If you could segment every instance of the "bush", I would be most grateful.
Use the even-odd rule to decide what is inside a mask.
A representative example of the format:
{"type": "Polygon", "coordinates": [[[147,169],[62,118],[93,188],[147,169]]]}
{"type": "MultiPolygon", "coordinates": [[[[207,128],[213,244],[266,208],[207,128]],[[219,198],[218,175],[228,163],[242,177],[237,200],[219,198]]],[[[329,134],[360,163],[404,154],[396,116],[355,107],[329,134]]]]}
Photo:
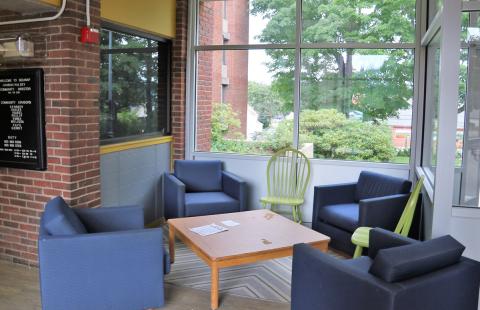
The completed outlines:
{"type": "MultiPolygon", "coordinates": [[[[300,144],[313,143],[315,158],[346,160],[357,160],[383,162],[392,162],[396,155],[396,151],[393,145],[390,128],[383,124],[376,124],[346,118],[343,114],[333,109],[324,109],[322,110],[303,110],[300,115],[300,144]]],[[[256,141],[245,141],[243,134],[235,133],[233,139],[231,130],[241,128],[236,114],[229,105],[225,104],[220,105],[216,104],[213,109],[212,118],[212,151],[221,152],[230,152],[259,154],[272,153],[285,147],[291,146],[293,137],[293,120],[284,120],[272,131],[264,131],[256,141]]]]}

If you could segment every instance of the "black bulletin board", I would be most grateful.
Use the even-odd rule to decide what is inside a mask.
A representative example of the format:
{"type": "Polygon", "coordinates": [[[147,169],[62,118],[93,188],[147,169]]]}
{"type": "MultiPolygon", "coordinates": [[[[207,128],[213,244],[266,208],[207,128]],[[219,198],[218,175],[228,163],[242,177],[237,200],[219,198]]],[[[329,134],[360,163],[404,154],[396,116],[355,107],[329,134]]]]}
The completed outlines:
{"type": "Polygon", "coordinates": [[[0,167],[7,167],[36,170],[43,170],[47,169],[46,152],[45,121],[44,102],[44,75],[42,68],[30,68],[28,69],[16,69],[0,70],[0,167]]]}

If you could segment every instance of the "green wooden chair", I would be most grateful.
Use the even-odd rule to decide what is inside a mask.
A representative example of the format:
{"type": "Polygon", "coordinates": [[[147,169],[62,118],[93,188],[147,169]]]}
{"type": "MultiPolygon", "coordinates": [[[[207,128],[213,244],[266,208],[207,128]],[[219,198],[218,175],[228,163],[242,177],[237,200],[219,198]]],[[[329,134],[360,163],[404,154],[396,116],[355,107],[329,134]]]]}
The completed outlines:
{"type": "MultiPolygon", "coordinates": [[[[403,236],[408,236],[412,223],[417,203],[422,187],[424,179],[423,175],[418,181],[415,187],[408,200],[403,212],[397,225],[394,232],[403,236]]],[[[356,247],[353,258],[356,258],[362,255],[363,249],[369,247],[369,234],[372,227],[360,227],[355,230],[352,236],[352,243],[356,245],[356,247]]]]}
{"type": "Polygon", "coordinates": [[[260,201],[265,209],[269,204],[272,211],[279,205],[291,206],[293,219],[296,222],[301,223],[301,212],[300,207],[304,202],[304,196],[310,177],[310,163],[307,157],[301,152],[292,148],[285,148],[274,154],[269,161],[267,167],[267,185],[268,193],[266,197],[262,197],[260,201]]]}

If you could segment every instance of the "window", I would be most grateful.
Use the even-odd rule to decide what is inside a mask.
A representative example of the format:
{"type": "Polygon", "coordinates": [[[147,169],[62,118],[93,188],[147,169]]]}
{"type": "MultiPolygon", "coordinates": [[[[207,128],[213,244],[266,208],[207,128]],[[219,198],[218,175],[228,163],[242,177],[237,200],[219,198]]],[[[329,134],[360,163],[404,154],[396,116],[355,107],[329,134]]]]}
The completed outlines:
{"type": "Polygon", "coordinates": [[[169,70],[170,46],[168,42],[159,41],[134,35],[103,29],[101,33],[101,57],[100,78],[101,82],[100,101],[101,116],[100,121],[100,136],[103,144],[138,138],[145,135],[168,134],[170,118],[169,113],[169,70]]]}
{"type": "Polygon", "coordinates": [[[439,92],[440,64],[440,45],[441,37],[439,31],[429,44],[427,48],[426,90],[425,101],[424,145],[423,149],[422,165],[428,174],[429,179],[433,185],[436,166],[437,153],[438,131],[439,92]]]}
{"type": "Polygon", "coordinates": [[[453,206],[472,207],[479,207],[480,171],[480,99],[480,93],[478,87],[480,80],[480,51],[478,47],[480,43],[480,27],[479,12],[463,12],[462,19],[461,47],[460,60],[459,95],[457,116],[456,171],[454,199],[453,206]]]}
{"type": "Polygon", "coordinates": [[[359,2],[319,0],[287,1],[243,0],[217,1],[198,0],[196,10],[197,22],[196,43],[193,47],[196,77],[195,112],[195,152],[230,152],[246,154],[269,154],[287,146],[295,146],[311,158],[383,162],[408,164],[410,156],[411,127],[413,98],[416,1],[412,0],[389,1],[373,0],[359,2]]]}

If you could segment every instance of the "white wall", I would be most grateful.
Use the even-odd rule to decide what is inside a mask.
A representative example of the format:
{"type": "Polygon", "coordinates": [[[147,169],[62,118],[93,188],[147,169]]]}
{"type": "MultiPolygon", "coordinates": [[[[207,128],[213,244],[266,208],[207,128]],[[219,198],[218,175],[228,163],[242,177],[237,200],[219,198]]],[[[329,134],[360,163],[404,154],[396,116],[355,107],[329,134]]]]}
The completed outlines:
{"type": "MultiPolygon", "coordinates": [[[[409,178],[409,169],[407,165],[384,164],[356,162],[338,161],[311,160],[311,179],[306,192],[305,202],[302,208],[303,222],[311,222],[313,201],[313,186],[320,185],[351,182],[356,181],[361,171],[366,170],[372,171],[398,177],[409,178]]],[[[194,158],[198,160],[205,160],[214,159],[223,161],[226,170],[235,174],[245,179],[249,186],[249,209],[256,209],[261,208],[259,201],[261,197],[265,195],[267,191],[266,178],[266,171],[267,163],[270,157],[266,156],[249,156],[225,154],[205,153],[195,153],[194,158]]]]}

